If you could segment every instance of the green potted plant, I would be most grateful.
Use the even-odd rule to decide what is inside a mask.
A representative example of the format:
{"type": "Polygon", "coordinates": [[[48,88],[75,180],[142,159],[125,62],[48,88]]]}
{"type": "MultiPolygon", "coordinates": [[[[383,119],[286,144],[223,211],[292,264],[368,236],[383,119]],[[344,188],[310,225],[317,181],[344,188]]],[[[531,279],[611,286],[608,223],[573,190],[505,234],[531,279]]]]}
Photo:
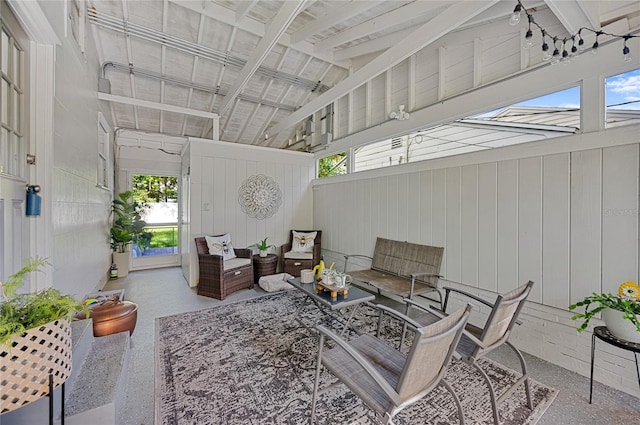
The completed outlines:
{"type": "Polygon", "coordinates": [[[594,293],[590,296],[585,297],[583,300],[569,306],[570,311],[580,307],[584,307],[584,312],[577,314],[572,317],[573,320],[583,320],[582,324],[577,328],[579,333],[588,328],[589,321],[599,313],[602,313],[602,318],[609,331],[615,336],[628,341],[640,343],[640,302],[639,297],[640,287],[634,282],[629,281],[621,284],[616,295],[609,293],[594,293]],[[590,309],[592,305],[596,306],[590,309]]]}
{"type": "Polygon", "coordinates": [[[269,247],[270,248],[275,248],[275,246],[273,245],[268,244],[267,241],[268,237],[266,237],[258,243],[256,243],[250,246],[250,247],[254,247],[258,249],[260,257],[266,257],[268,252],[269,247]]]}
{"type": "Polygon", "coordinates": [[[11,391],[11,396],[3,405],[1,413],[9,412],[34,401],[48,394],[49,374],[52,373],[54,388],[63,383],[68,377],[71,371],[71,332],[69,322],[76,313],[83,312],[88,316],[89,310],[79,301],[70,296],[62,295],[58,290],[51,288],[32,293],[18,293],[24,278],[29,272],[38,271],[49,263],[41,257],[27,261],[24,267],[17,272],[9,276],[5,282],[0,282],[0,289],[2,300],[0,304],[0,358],[2,358],[4,379],[8,380],[7,391],[11,391]]]}
{"type": "Polygon", "coordinates": [[[140,247],[144,249],[146,241],[150,241],[150,235],[144,231],[146,223],[142,218],[142,214],[146,206],[144,204],[133,201],[133,195],[132,191],[127,191],[119,194],[113,201],[112,205],[113,223],[110,231],[111,239],[111,246],[113,253],[113,262],[116,266],[118,270],[118,275],[123,277],[128,275],[131,254],[128,248],[133,243],[138,243],[140,247]]]}

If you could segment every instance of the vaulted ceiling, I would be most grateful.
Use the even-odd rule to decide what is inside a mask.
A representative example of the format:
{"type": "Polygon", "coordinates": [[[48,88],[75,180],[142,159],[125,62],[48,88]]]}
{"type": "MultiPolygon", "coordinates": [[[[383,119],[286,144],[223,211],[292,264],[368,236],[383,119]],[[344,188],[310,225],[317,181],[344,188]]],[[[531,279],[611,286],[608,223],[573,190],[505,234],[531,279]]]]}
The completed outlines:
{"type": "MultiPolygon", "coordinates": [[[[321,120],[327,115],[324,108],[447,36],[459,31],[497,26],[503,36],[508,31],[519,37],[523,27],[510,27],[506,24],[517,3],[512,0],[441,1],[311,0],[304,1],[283,0],[153,0],[96,0],[89,3],[88,18],[102,65],[102,77],[110,82],[110,88],[101,85],[100,98],[110,101],[115,127],[169,135],[211,138],[215,114],[219,115],[220,140],[279,148],[289,148],[304,128],[304,121],[320,110],[321,120]]],[[[522,3],[527,9],[553,16],[565,34],[572,34],[582,27],[597,29],[624,20],[626,29],[638,29],[640,22],[640,1],[526,0],[522,3]]],[[[387,101],[383,119],[387,119],[391,103],[387,101]]]]}

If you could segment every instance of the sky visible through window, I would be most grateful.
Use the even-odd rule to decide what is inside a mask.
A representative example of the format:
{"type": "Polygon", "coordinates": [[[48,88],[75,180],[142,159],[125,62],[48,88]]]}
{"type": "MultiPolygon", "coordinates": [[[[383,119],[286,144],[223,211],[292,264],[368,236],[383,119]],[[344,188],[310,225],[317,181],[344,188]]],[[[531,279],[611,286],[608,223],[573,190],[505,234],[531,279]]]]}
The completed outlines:
{"type": "MultiPolygon", "coordinates": [[[[606,79],[606,99],[607,107],[619,109],[640,109],[640,69],[613,76],[606,79]]],[[[516,104],[515,106],[534,106],[547,107],[580,108],[580,90],[578,86],[568,89],[516,104]]]]}

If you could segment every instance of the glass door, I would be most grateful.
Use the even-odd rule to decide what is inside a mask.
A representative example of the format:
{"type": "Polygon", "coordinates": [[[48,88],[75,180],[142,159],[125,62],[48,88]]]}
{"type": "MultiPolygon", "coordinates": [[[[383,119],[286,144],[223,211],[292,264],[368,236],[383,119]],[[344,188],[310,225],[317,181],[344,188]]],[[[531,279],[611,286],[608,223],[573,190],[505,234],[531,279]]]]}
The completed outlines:
{"type": "Polygon", "coordinates": [[[133,200],[144,205],[143,219],[147,223],[144,234],[138,238],[132,247],[132,270],[137,270],[161,267],[176,266],[180,264],[179,255],[178,200],[178,176],[163,176],[140,174],[133,174],[132,181],[133,200]]]}

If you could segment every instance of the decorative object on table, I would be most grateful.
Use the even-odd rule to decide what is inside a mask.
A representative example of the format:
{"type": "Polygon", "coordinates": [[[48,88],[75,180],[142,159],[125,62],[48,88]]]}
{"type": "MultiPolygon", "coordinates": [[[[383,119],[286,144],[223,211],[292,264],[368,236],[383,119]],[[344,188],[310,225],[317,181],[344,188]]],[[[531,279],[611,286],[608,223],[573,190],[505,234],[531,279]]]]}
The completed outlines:
{"type": "Polygon", "coordinates": [[[312,270],[316,276],[317,279],[322,279],[322,276],[325,270],[325,264],[324,259],[321,255],[319,263],[314,266],[312,270]]]}
{"type": "Polygon", "coordinates": [[[301,283],[313,283],[315,280],[315,276],[313,270],[309,269],[302,269],[300,275],[301,283]]]}
{"type": "MultiPolygon", "coordinates": [[[[317,334],[295,322],[295,307],[303,302],[305,294],[300,291],[283,291],[244,301],[156,319],[155,348],[156,416],[158,424],[170,423],[174,418],[223,418],[228,423],[267,423],[308,424],[318,344],[317,334]]],[[[467,424],[491,424],[491,407],[488,401],[486,383],[467,363],[454,361],[450,366],[446,378],[460,398],[467,424]]],[[[535,423],[552,403],[557,391],[531,379],[531,391],[535,406],[533,412],[524,407],[522,386],[501,403],[502,425],[530,425],[535,423]]],[[[456,423],[456,409],[453,399],[445,392],[439,391],[397,415],[395,424],[413,424],[456,423]]],[[[316,423],[377,423],[372,412],[344,386],[336,386],[332,391],[335,409],[318,409],[316,423]]],[[[502,389],[517,381],[521,375],[489,360],[481,359],[482,364],[496,388],[502,389]]],[[[365,333],[373,334],[379,320],[374,308],[363,304],[352,320],[353,327],[365,333]]],[[[334,328],[342,326],[317,308],[302,311],[304,322],[318,323],[334,328]]],[[[402,326],[383,326],[382,336],[387,340],[398,339],[402,326]]],[[[329,373],[322,372],[320,378],[322,386],[335,380],[329,373]]],[[[349,328],[345,333],[345,339],[356,337],[357,333],[349,328]]]]}
{"type": "Polygon", "coordinates": [[[265,237],[264,239],[259,242],[249,246],[250,248],[253,247],[257,248],[259,251],[259,256],[262,257],[266,257],[270,248],[275,248],[275,246],[267,243],[268,237],[265,237]]]}
{"type": "Polygon", "coordinates": [[[588,328],[589,321],[599,313],[602,312],[602,318],[610,332],[617,337],[631,342],[640,343],[640,303],[639,296],[640,288],[633,280],[620,284],[617,295],[609,293],[595,293],[574,304],[570,305],[568,309],[573,310],[579,307],[584,307],[584,313],[575,314],[572,318],[574,320],[583,319],[582,323],[577,329],[579,333],[588,328]],[[597,304],[597,307],[589,309],[592,304],[597,304]]]}
{"type": "MultiPolygon", "coordinates": [[[[107,299],[99,302],[94,302],[95,299],[87,299],[84,303],[89,307],[91,316],[93,323],[93,331],[94,337],[99,337],[127,331],[132,335],[137,322],[137,315],[138,305],[129,301],[122,301],[117,294],[107,299]]],[[[83,320],[84,317],[81,313],[78,318],[83,320]]]]}
{"type": "Polygon", "coordinates": [[[263,175],[252,175],[243,182],[239,190],[238,201],[242,210],[250,217],[258,219],[264,219],[273,216],[278,210],[282,202],[282,194],[278,184],[273,178],[263,175]]]}
{"type": "Polygon", "coordinates": [[[150,233],[144,231],[146,223],[141,217],[147,205],[133,201],[133,191],[126,191],[118,195],[112,202],[113,224],[110,231],[113,262],[116,266],[119,277],[126,277],[130,269],[131,253],[129,249],[130,245],[134,243],[143,248],[147,245],[150,240],[150,233]]]}
{"type": "Polygon", "coordinates": [[[2,359],[2,389],[0,397],[1,406],[0,413],[5,413],[16,409],[48,395],[52,389],[64,384],[71,372],[71,332],[69,322],[75,313],[82,311],[88,312],[81,302],[52,288],[33,293],[17,294],[16,290],[21,287],[24,278],[28,273],[41,270],[47,263],[46,259],[36,258],[27,261],[22,269],[8,277],[5,282],[0,282],[2,301],[0,305],[0,359],[2,359]]]}
{"type": "Polygon", "coordinates": [[[300,276],[301,269],[311,269],[320,262],[321,254],[321,238],[322,232],[319,230],[291,230],[288,243],[282,245],[281,247],[283,266],[283,271],[288,273],[296,277],[300,276]]]}

